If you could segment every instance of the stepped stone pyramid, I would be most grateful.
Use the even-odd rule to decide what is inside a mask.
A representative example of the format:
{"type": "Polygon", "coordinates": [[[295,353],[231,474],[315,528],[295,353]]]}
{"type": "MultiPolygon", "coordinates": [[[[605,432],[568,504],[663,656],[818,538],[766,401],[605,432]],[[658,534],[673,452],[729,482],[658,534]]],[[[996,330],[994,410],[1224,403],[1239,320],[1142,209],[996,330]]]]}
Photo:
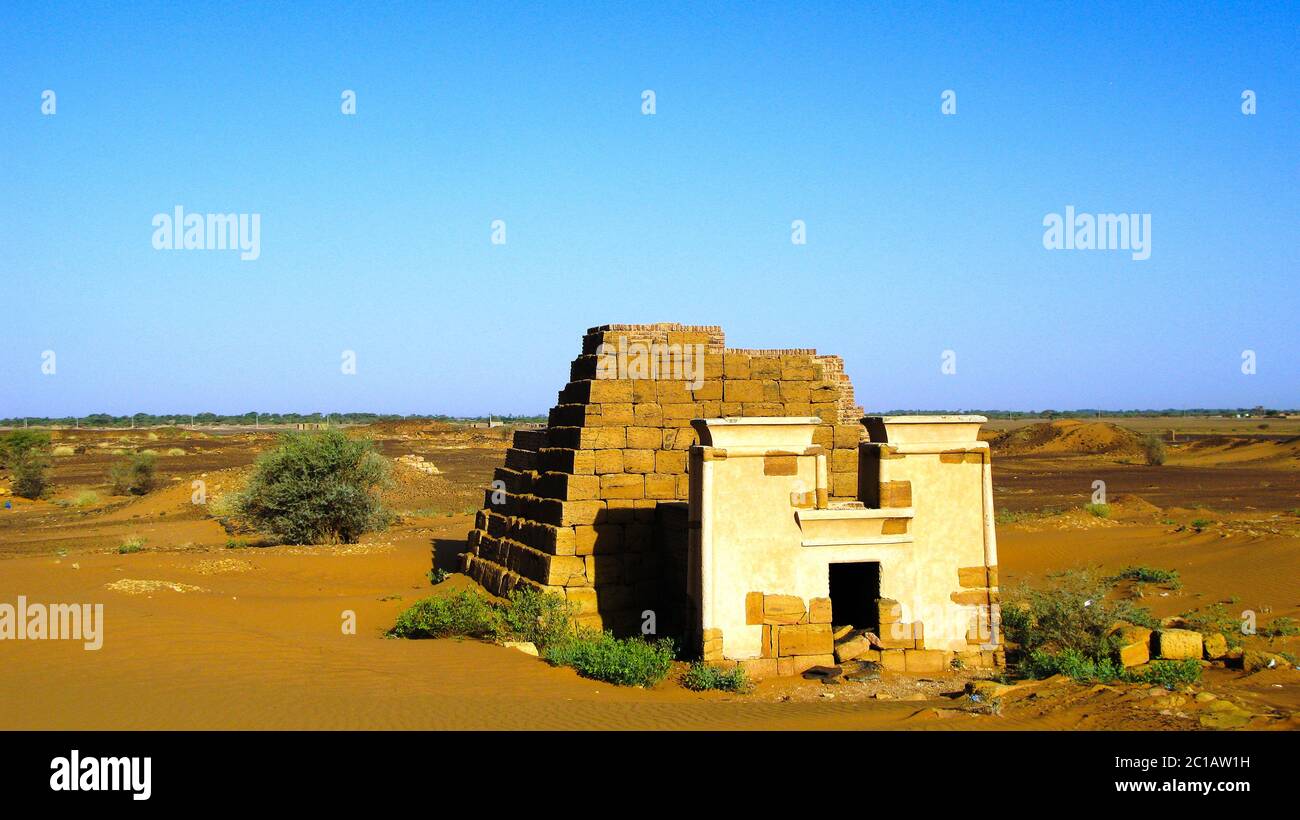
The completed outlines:
{"type": "Polygon", "coordinates": [[[819,417],[815,441],[829,452],[830,501],[858,499],[858,443],[865,437],[862,415],[840,357],[805,349],[727,349],[721,327],[659,323],[605,325],[589,329],[545,429],[517,430],[502,467],[497,468],[461,559],[461,568],[492,593],[505,596],[521,583],[564,596],[575,605],[581,624],[627,634],[641,631],[650,612],[660,635],[680,628],[686,604],[688,449],[697,442],[691,419],[743,416],[819,417]],[[691,350],[690,367],[671,367],[673,352],[686,357],[691,350]],[[646,362],[645,350],[653,352],[660,367],[635,369],[646,362]]]}

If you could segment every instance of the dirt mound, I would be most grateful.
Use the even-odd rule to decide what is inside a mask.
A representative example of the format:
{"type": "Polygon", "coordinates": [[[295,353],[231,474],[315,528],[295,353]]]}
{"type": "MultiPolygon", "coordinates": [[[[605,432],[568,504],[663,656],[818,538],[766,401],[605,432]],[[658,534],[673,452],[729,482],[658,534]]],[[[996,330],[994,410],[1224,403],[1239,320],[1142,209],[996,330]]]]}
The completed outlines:
{"type": "Polygon", "coordinates": [[[450,423],[430,420],[384,421],[372,423],[365,428],[365,432],[373,437],[394,438],[424,438],[455,431],[456,427],[450,423]]]}
{"type": "Polygon", "coordinates": [[[1063,419],[1039,423],[1004,433],[993,440],[992,447],[996,453],[1033,454],[1055,454],[1134,455],[1141,451],[1141,439],[1136,433],[1108,422],[1063,419]]]}
{"type": "Polygon", "coordinates": [[[1209,436],[1175,448],[1170,453],[1170,463],[1190,465],[1211,466],[1242,464],[1290,469],[1300,468],[1300,439],[1292,438],[1281,440],[1253,437],[1209,436]]]}

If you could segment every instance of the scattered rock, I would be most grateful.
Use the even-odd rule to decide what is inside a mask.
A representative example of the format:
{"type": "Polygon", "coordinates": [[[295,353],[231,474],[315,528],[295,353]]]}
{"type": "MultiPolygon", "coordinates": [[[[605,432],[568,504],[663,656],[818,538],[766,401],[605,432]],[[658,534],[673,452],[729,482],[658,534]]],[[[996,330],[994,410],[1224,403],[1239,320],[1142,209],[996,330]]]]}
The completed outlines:
{"type": "Polygon", "coordinates": [[[1285,669],[1290,667],[1288,661],[1281,656],[1273,653],[1255,650],[1246,650],[1242,659],[1242,668],[1248,672],[1258,671],[1264,669],[1280,668],[1285,669]]]}
{"type": "Polygon", "coordinates": [[[535,644],[531,642],[521,641],[507,641],[503,643],[504,647],[515,649],[533,657],[538,657],[539,653],[535,644]]]}
{"type": "Polygon", "coordinates": [[[1247,711],[1228,701],[1222,700],[1215,700],[1208,705],[1199,720],[1202,726],[1215,729],[1228,729],[1239,728],[1250,723],[1253,716],[1247,711]]]}
{"type": "Polygon", "coordinates": [[[991,700],[1001,697],[1017,688],[1012,685],[1003,684],[992,680],[981,679],[968,681],[965,687],[966,693],[976,695],[985,700],[991,700]]]}
{"type": "Polygon", "coordinates": [[[811,667],[802,673],[802,677],[807,680],[819,680],[825,682],[838,679],[842,675],[842,671],[841,667],[821,666],[820,665],[811,667]]]}

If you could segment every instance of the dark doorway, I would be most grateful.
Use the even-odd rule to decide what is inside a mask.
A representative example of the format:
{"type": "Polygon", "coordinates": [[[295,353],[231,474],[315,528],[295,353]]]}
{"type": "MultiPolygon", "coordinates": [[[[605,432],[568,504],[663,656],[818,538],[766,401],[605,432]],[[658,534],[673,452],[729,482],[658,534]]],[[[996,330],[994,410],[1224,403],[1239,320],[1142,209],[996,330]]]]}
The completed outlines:
{"type": "Polygon", "coordinates": [[[829,584],[833,621],[836,626],[851,625],[858,629],[866,629],[878,633],[878,613],[877,602],[880,597],[880,566],[878,562],[856,562],[852,563],[833,563],[829,565],[829,584]]]}

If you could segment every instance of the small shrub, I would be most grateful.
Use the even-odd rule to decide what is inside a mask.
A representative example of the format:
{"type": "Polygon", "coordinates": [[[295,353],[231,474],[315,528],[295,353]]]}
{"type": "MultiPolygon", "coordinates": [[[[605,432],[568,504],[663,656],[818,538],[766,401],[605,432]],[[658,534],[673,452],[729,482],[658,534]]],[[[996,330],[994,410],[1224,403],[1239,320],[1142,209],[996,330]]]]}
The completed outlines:
{"type": "Polygon", "coordinates": [[[66,457],[74,455],[76,451],[74,447],[70,445],[57,445],[52,450],[52,455],[56,457],[66,457]]]}
{"type": "Polygon", "coordinates": [[[337,429],[316,433],[285,433],[276,448],[260,458],[246,487],[234,503],[238,515],[260,529],[270,532],[288,543],[353,543],[365,532],[385,529],[393,516],[379,503],[378,490],[387,482],[388,466],[367,439],[353,440],[337,429]]]}
{"type": "Polygon", "coordinates": [[[1087,512],[1096,517],[1106,519],[1110,517],[1111,513],[1111,509],[1109,504],[1103,504],[1089,503],[1084,508],[1087,512]]]}
{"type": "Polygon", "coordinates": [[[619,685],[651,687],[662,681],[670,671],[674,655],[674,646],[671,639],[664,638],[652,643],[640,638],[617,639],[609,631],[601,632],[586,632],[547,647],[542,656],[552,664],[572,667],[582,676],[619,685]]]}
{"type": "Polygon", "coordinates": [[[1288,637],[1300,635],[1300,627],[1293,618],[1282,616],[1273,619],[1268,625],[1262,626],[1257,630],[1259,635],[1270,638],[1288,637]]]}
{"type": "Polygon", "coordinates": [[[176,448],[172,447],[174,448],[169,448],[166,452],[166,456],[182,456],[186,455],[186,451],[180,448],[176,448]]]}
{"type": "Polygon", "coordinates": [[[738,666],[728,670],[723,670],[702,661],[694,661],[680,681],[684,687],[693,691],[719,690],[740,693],[748,692],[751,686],[743,669],[738,666]]]}
{"type": "Polygon", "coordinates": [[[1210,519],[1198,518],[1190,522],[1191,527],[1198,533],[1202,531],[1213,523],[1210,519]]]}
{"type": "Polygon", "coordinates": [[[48,455],[43,451],[34,449],[25,451],[13,457],[10,462],[12,473],[12,489],[14,494],[23,498],[34,499],[40,498],[50,486],[46,472],[48,465],[48,455]]]}
{"type": "Polygon", "coordinates": [[[121,544],[117,550],[118,554],[130,554],[139,552],[144,549],[146,541],[143,537],[137,536],[132,536],[121,544]]]}
{"type": "Polygon", "coordinates": [[[1127,566],[1110,579],[1114,581],[1128,580],[1140,583],[1149,583],[1169,586],[1175,589],[1181,588],[1181,580],[1177,571],[1144,566],[1127,566]]]}
{"type": "Polygon", "coordinates": [[[455,636],[490,637],[497,635],[501,630],[501,616],[497,609],[486,599],[471,590],[463,590],[448,596],[433,596],[419,600],[400,614],[396,623],[388,632],[390,636],[402,638],[439,638],[455,636]]]}
{"type": "Polygon", "coordinates": [[[429,571],[428,576],[432,585],[437,585],[446,581],[450,574],[439,568],[434,568],[429,571]]]}
{"type": "Polygon", "coordinates": [[[98,494],[93,491],[83,491],[78,493],[74,500],[75,506],[81,507],[92,506],[100,501],[98,494]]]}
{"type": "Polygon", "coordinates": [[[1117,682],[1138,683],[1163,687],[1171,689],[1200,680],[1202,669],[1197,660],[1182,660],[1178,661],[1162,660],[1153,661],[1145,669],[1125,669],[1109,656],[1099,659],[1089,657],[1074,650],[1067,650],[1057,653],[1035,650],[1020,663],[1020,671],[1031,678],[1043,678],[1062,673],[1079,683],[1113,683],[1117,682]]]}
{"type": "Polygon", "coordinates": [[[1144,457],[1148,465],[1157,466],[1164,465],[1166,458],[1166,450],[1164,442],[1157,435],[1147,435],[1143,440],[1142,445],[1144,457]]]}
{"type": "Polygon", "coordinates": [[[1022,674],[1032,678],[1043,678],[1058,674],[1063,674],[1081,683],[1107,683],[1119,680],[1123,669],[1109,657],[1095,658],[1087,655],[1075,649],[1066,649],[1056,653],[1040,649],[1034,649],[1021,662],[1019,668],[1022,674]]]}
{"type": "Polygon", "coordinates": [[[114,493],[118,495],[145,495],[156,486],[156,457],[146,452],[142,452],[130,456],[113,466],[110,471],[110,484],[114,493]]]}
{"type": "Polygon", "coordinates": [[[540,649],[569,639],[575,634],[573,605],[561,596],[538,591],[528,587],[518,587],[510,592],[507,606],[503,607],[504,628],[519,640],[532,642],[540,649]]]}
{"type": "Polygon", "coordinates": [[[1159,686],[1172,689],[1199,681],[1202,674],[1202,667],[1198,661],[1190,659],[1184,660],[1153,660],[1145,670],[1125,670],[1123,677],[1124,681],[1159,686]]]}

